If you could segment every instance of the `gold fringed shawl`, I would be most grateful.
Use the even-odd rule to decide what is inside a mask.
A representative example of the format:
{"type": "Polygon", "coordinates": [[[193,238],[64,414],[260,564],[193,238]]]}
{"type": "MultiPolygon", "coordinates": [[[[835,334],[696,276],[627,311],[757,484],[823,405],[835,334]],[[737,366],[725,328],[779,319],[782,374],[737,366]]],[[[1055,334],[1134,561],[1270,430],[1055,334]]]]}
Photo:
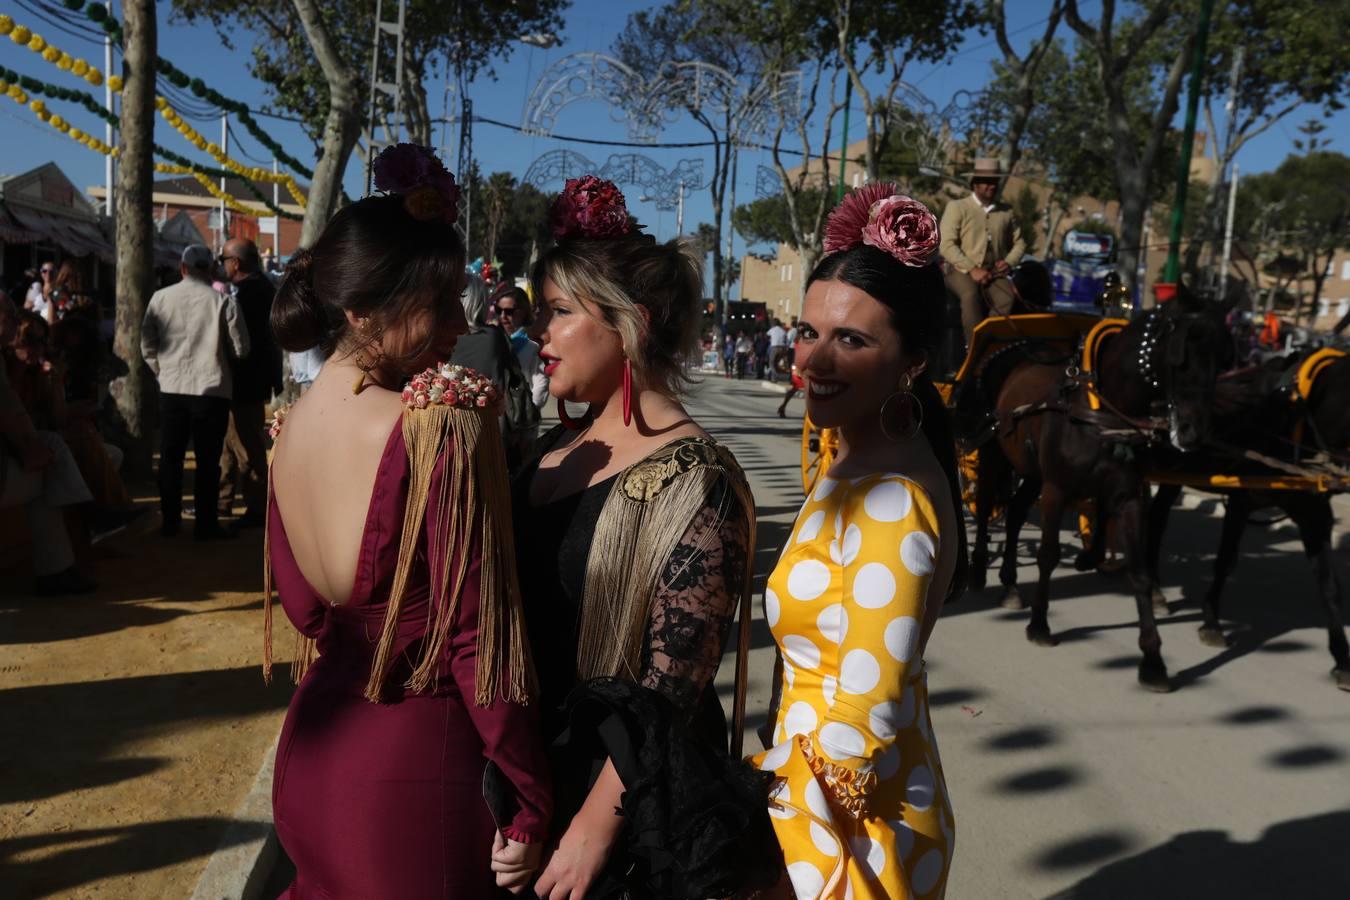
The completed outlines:
{"type": "MultiPolygon", "coordinates": [[[[639,676],[640,656],[654,598],[668,560],[719,480],[724,479],[732,490],[724,496],[715,521],[704,533],[704,541],[716,536],[736,500],[748,523],[747,563],[739,595],[740,645],[748,634],[752,560],[755,543],[755,506],[748,482],[733,455],[721,445],[706,439],[685,439],[667,445],[624,471],[611,489],[597,521],[588,560],[582,603],[577,663],[582,678],[617,676],[636,681],[639,676]]],[[[733,720],[743,719],[744,659],[737,658],[738,703],[733,720]]],[[[739,749],[739,724],[732,735],[739,749]]]]}
{"type": "MultiPolygon", "coordinates": [[[[399,617],[430,502],[440,511],[435,532],[427,535],[428,559],[443,559],[442,571],[432,573],[432,592],[421,656],[404,686],[417,693],[434,687],[441,656],[450,633],[470,562],[467,551],[475,521],[480,523],[480,595],[477,641],[474,703],[486,707],[499,695],[511,703],[527,704],[534,687],[516,571],[508,475],[496,411],[459,408],[438,404],[422,409],[408,408],[403,412],[402,431],[411,470],[402,533],[388,605],[365,694],[369,700],[379,701],[392,664],[399,617]],[[436,497],[431,497],[432,477],[440,456],[449,449],[436,497]]],[[[271,597],[270,555],[265,541],[265,674],[270,675],[271,597]]],[[[301,648],[292,672],[299,677],[312,657],[312,649],[301,648]]]]}

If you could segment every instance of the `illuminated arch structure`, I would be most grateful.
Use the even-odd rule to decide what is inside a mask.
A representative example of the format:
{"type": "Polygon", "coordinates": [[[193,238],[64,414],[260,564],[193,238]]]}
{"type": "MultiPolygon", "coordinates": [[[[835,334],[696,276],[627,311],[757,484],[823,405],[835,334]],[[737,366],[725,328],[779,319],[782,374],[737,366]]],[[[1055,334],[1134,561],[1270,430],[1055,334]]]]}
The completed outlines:
{"type": "Polygon", "coordinates": [[[592,173],[619,184],[636,186],[653,199],[657,209],[667,211],[676,209],[682,188],[685,195],[705,187],[703,159],[681,159],[674,168],[667,170],[649,157],[634,153],[611,154],[601,167],[583,154],[569,150],[552,150],[541,155],[531,165],[522,180],[543,190],[554,189],[569,179],[592,173]]]}

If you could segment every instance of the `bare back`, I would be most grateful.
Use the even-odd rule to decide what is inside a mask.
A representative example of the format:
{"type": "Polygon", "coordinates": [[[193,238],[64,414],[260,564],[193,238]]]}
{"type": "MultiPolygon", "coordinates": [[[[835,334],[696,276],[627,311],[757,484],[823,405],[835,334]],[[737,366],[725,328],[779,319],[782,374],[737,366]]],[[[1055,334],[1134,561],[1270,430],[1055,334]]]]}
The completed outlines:
{"type": "Polygon", "coordinates": [[[366,521],[380,463],[403,410],[399,394],[371,385],[355,396],[339,371],[322,370],[311,389],[293,406],[278,439],[272,466],[272,489],[296,564],[311,587],[332,604],[347,604],[353,590],[366,521]]]}

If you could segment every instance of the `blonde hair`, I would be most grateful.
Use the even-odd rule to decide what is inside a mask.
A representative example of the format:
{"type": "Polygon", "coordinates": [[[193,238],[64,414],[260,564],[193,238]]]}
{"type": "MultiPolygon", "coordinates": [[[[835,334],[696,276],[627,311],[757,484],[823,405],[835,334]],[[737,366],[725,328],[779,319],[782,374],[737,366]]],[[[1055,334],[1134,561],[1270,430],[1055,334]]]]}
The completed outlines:
{"type": "Polygon", "coordinates": [[[542,303],[544,280],[552,280],[562,293],[594,306],[599,320],[619,335],[637,381],[642,386],[673,397],[678,396],[693,382],[686,370],[687,361],[696,348],[701,329],[703,272],[702,261],[691,242],[676,239],[659,245],[649,234],[612,239],[574,239],[562,241],[542,256],[533,269],[531,281],[533,293],[542,303]],[[647,311],[645,318],[638,307],[647,311]]]}

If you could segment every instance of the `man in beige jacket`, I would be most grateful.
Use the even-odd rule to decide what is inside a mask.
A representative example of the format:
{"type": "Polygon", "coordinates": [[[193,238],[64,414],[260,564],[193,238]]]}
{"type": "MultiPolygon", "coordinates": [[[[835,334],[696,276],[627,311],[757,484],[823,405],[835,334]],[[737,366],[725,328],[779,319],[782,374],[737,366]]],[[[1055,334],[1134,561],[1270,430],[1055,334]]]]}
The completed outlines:
{"type": "Polygon", "coordinates": [[[161,447],[159,474],[163,535],[171,538],[181,529],[183,467],[189,441],[193,446],[196,463],[194,537],[202,541],[235,536],[217,523],[217,499],[222,449],[227,431],[233,387],[231,361],[246,358],[250,348],[247,326],[235,300],[214,290],[211,285],[214,258],[208,247],[190,244],[182,253],[181,281],[155,293],[150,300],[142,326],[141,347],[144,359],[159,380],[161,447]]]}
{"type": "Polygon", "coordinates": [[[975,328],[991,309],[999,314],[1011,314],[1015,296],[1009,275],[1027,248],[1016,226],[1011,207],[995,199],[1001,182],[1006,177],[997,159],[977,158],[972,172],[966,173],[971,179],[972,195],[948,203],[942,214],[940,252],[948,267],[945,284],[959,298],[963,328],[968,347],[975,328]]]}

